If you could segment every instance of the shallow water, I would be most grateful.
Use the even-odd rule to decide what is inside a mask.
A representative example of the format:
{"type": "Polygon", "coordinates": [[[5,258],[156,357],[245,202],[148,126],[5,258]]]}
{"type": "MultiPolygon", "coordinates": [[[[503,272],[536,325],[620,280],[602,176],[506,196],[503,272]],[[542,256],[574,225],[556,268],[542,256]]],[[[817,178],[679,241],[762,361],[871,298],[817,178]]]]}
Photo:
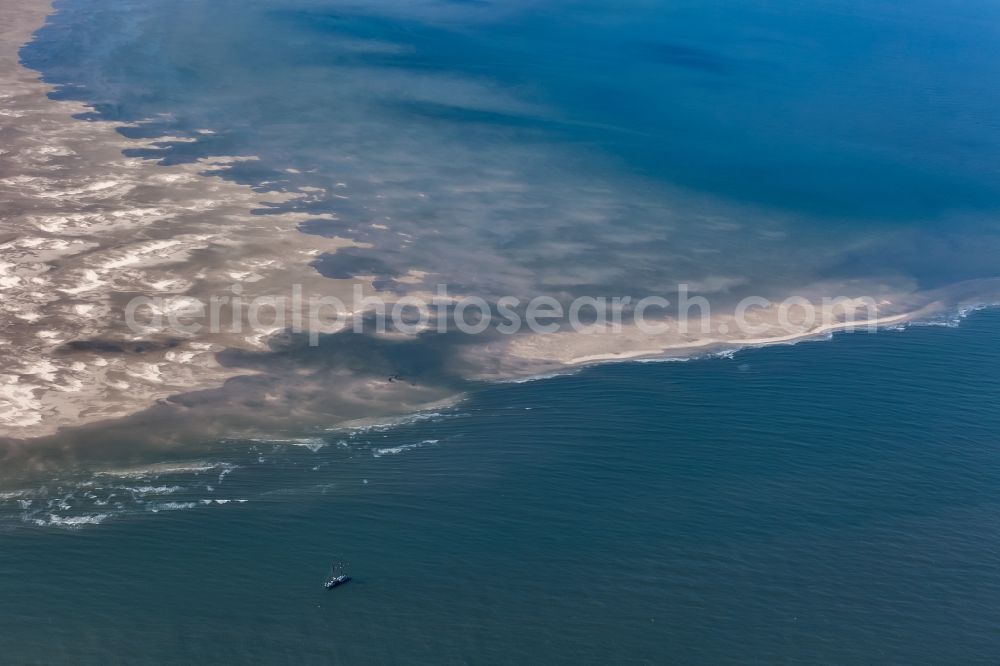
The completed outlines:
{"type": "Polygon", "coordinates": [[[996,598],[1000,590],[998,551],[1000,358],[996,346],[1000,312],[975,313],[959,327],[921,327],[872,335],[838,335],[831,341],[744,351],[727,358],[606,366],[539,382],[489,387],[455,408],[397,425],[297,442],[228,441],[207,453],[199,470],[180,471],[177,461],[76,478],[103,488],[154,488],[117,510],[90,506],[28,514],[8,499],[0,555],[0,648],[11,663],[70,661],[74,663],[183,663],[207,659],[256,663],[810,663],[987,664],[1000,652],[996,598]],[[112,513],[99,526],[38,526],[36,517],[112,513]],[[345,560],[355,581],[330,593],[320,586],[333,560],[345,560]],[[246,503],[202,504],[204,499],[241,499],[246,503]]]}
{"type": "Polygon", "coordinates": [[[928,288],[995,275],[995,217],[1000,201],[993,156],[1000,142],[1000,96],[983,82],[998,77],[995,47],[1000,15],[994,3],[976,0],[957,7],[935,0],[914,3],[813,1],[779,6],[736,0],[670,3],[421,3],[252,0],[205,2],[63,0],[56,15],[23,52],[24,62],[60,88],[57,95],[95,104],[93,117],[144,123],[122,131],[131,136],[164,137],[158,146],[136,152],[168,163],[218,155],[257,156],[228,175],[266,190],[320,188],[294,206],[311,213],[334,213],[339,219],[302,224],[303,230],[374,243],[374,249],[342,251],[316,264],[329,277],[375,274],[380,284],[404,290],[397,279],[413,268],[430,272],[430,279],[493,298],[500,294],[661,294],[682,282],[727,285],[769,295],[816,282],[861,279],[928,288]]]}
{"type": "MultiPolygon", "coordinates": [[[[203,302],[241,290],[245,300],[288,293],[303,282],[307,292],[345,296],[360,284],[388,298],[430,294],[443,284],[453,296],[521,299],[552,295],[566,307],[572,299],[667,297],[682,315],[682,284],[712,302],[713,330],[726,337],[735,330],[721,318],[743,297],[866,298],[881,304],[879,316],[998,302],[995,151],[1000,100],[980,83],[996,77],[988,49],[998,28],[995,6],[976,0],[952,10],[930,0],[900,9],[885,3],[808,3],[782,9],[734,0],[713,4],[464,3],[212,2],[66,0],[20,55],[55,88],[51,95],[92,105],[66,127],[119,132],[134,139],[124,152],[137,160],[102,173],[107,154],[39,167],[26,207],[39,214],[17,218],[30,243],[46,244],[54,227],[45,223],[67,173],[108,194],[81,201],[95,250],[75,244],[57,268],[51,332],[26,323],[15,332],[18,345],[47,334],[58,370],[82,388],[90,367],[109,360],[128,377],[105,402],[122,414],[165,401],[70,452],[129,447],[140,433],[181,440],[225,436],[251,422],[263,432],[413,411],[466,390],[469,377],[502,379],[550,372],[567,362],[685,347],[685,335],[668,333],[660,344],[635,336],[512,336],[422,335],[400,340],[342,333],[322,336],[314,349],[300,337],[266,336],[288,323],[241,334],[148,330],[135,355],[120,339],[136,334],[115,318],[127,294],[182,292],[203,302]],[[213,210],[215,180],[196,175],[200,168],[249,187],[229,184],[238,210],[213,210]],[[182,194],[163,183],[176,176],[158,161],[197,183],[182,194]],[[206,371],[206,365],[211,347],[224,368],[206,371]],[[94,320],[76,314],[78,306],[104,313],[94,320]],[[135,207],[146,195],[163,206],[135,207]],[[128,220],[147,220],[132,236],[128,220]]],[[[25,376],[7,391],[34,392],[57,404],[66,396],[47,359],[23,363],[25,376]]],[[[24,402],[10,400],[12,423],[34,419],[24,402]]],[[[94,414],[86,395],[76,393],[78,412],[94,414]]],[[[30,304],[32,282],[23,282],[18,295],[30,304]]],[[[76,432],[54,447],[89,438],[76,432]]]]}

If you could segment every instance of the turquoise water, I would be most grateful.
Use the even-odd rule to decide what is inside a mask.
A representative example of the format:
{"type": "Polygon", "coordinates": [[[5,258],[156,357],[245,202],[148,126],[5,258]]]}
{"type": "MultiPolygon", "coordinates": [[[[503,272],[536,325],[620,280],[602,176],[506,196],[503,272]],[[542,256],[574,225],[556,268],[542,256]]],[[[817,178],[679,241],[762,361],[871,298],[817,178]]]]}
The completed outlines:
{"type": "Polygon", "coordinates": [[[329,435],[325,449],[246,441],[217,445],[204,460],[235,465],[220,484],[218,468],[201,474],[149,474],[145,479],[81,476],[102,485],[184,486],[172,494],[135,503],[98,524],[71,529],[20,523],[0,535],[0,649],[7,663],[475,663],[799,663],[990,664],[1000,652],[1000,559],[1000,411],[999,312],[975,313],[958,328],[927,327],[741,352],[730,358],[598,367],[570,376],[524,384],[486,387],[458,407],[395,428],[329,435]],[[346,560],[355,581],[330,593],[319,587],[333,560],[346,560]],[[206,497],[249,501],[168,511],[162,501],[206,497]]]}
{"type": "Polygon", "coordinates": [[[1000,76],[1000,10],[992,1],[842,2],[761,3],[744,0],[602,3],[378,2],[348,3],[331,0],[181,0],[61,0],[58,13],[21,55],[65,96],[96,105],[90,117],[144,123],[121,131],[130,136],[164,137],[156,147],[131,152],[170,163],[220,155],[257,156],[228,174],[265,191],[322,188],[294,206],[310,213],[334,212],[341,221],[306,223],[303,229],[374,243],[375,249],[344,251],[319,264],[327,275],[376,274],[385,285],[412,268],[488,298],[503,294],[659,295],[679,282],[711,282],[721,276],[765,296],[819,280],[874,279],[934,288],[960,280],[994,277],[999,240],[994,223],[1000,200],[995,156],[1000,145],[1000,95],[986,83],[1000,76]]]}

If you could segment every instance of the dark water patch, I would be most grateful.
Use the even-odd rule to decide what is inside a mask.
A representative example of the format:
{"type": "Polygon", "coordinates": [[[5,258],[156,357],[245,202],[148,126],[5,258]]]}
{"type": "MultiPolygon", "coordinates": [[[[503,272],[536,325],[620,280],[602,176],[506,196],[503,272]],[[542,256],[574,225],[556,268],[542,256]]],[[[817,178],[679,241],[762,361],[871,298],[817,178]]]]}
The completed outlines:
{"type": "Polygon", "coordinates": [[[326,277],[337,279],[347,279],[362,275],[374,275],[382,278],[393,277],[398,277],[401,273],[394,269],[386,260],[379,256],[379,250],[372,250],[357,248],[345,248],[331,254],[323,254],[317,259],[312,264],[320,274],[326,277]]]}
{"type": "Polygon", "coordinates": [[[92,352],[103,354],[143,354],[151,352],[158,352],[178,347],[182,341],[178,339],[154,340],[115,340],[99,339],[75,340],[69,341],[56,349],[56,353],[92,352]]]}
{"type": "Polygon", "coordinates": [[[730,59],[710,50],[677,43],[663,42],[641,42],[634,47],[644,57],[658,63],[681,68],[718,75],[731,75],[734,71],[734,64],[730,59]]]}
{"type": "Polygon", "coordinates": [[[547,130],[566,129],[563,124],[556,120],[468,107],[423,101],[403,101],[393,101],[385,106],[391,110],[428,119],[450,123],[473,124],[496,129],[547,130]]]}
{"type": "Polygon", "coordinates": [[[304,233],[322,236],[328,238],[343,237],[347,231],[352,230],[352,225],[344,221],[339,220],[317,219],[307,220],[298,225],[298,230],[304,233]]]}

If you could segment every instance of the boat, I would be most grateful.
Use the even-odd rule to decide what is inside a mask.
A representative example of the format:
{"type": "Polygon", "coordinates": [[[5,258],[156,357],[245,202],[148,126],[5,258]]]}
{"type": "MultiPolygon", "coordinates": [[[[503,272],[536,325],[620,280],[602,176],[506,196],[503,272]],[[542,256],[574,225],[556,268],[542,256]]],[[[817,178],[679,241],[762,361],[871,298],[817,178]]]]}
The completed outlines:
{"type": "Polygon", "coordinates": [[[329,579],[323,584],[326,589],[331,589],[341,585],[350,581],[351,577],[345,574],[340,574],[342,575],[335,576],[329,579]]]}
{"type": "Polygon", "coordinates": [[[344,567],[343,563],[338,563],[333,566],[327,579],[323,584],[326,589],[332,589],[350,581],[351,577],[342,571],[344,567]]]}

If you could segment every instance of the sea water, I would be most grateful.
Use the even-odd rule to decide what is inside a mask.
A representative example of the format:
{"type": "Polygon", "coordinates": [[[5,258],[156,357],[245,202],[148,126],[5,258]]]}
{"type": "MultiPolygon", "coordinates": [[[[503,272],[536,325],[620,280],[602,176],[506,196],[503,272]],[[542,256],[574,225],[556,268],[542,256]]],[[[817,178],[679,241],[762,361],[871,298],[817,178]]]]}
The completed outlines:
{"type": "Polygon", "coordinates": [[[1000,460],[1000,358],[996,346],[1000,313],[974,314],[959,327],[936,326],[768,348],[690,362],[610,365],[532,383],[487,387],[457,407],[400,424],[327,434],[323,443],[232,441],[208,450],[201,465],[163,464],[61,480],[76,512],[45,506],[54,489],[38,490],[27,506],[6,499],[0,554],[0,649],[9,663],[189,663],[193,661],[272,663],[804,663],[989,664],[998,654],[1000,460]],[[330,592],[321,587],[333,562],[345,562],[353,582],[330,592]],[[49,521],[50,514],[107,518],[74,527],[49,521]],[[95,506],[85,493],[117,494],[122,506],[95,506]]]}
{"type": "MultiPolygon", "coordinates": [[[[135,460],[83,467],[0,495],[0,654],[10,663],[186,663],[205,661],[283,663],[993,663],[999,653],[998,430],[1000,314],[984,311],[961,324],[862,334],[693,361],[610,365],[535,382],[476,386],[460,404],[369,427],[205,442],[196,455],[146,451],[135,460]],[[353,582],[329,593],[320,586],[333,562],[347,562],[353,582]]],[[[131,136],[175,137],[139,154],[168,162],[218,155],[259,157],[226,174],[263,190],[313,186],[336,194],[309,204],[346,222],[329,231],[367,240],[380,252],[342,255],[332,273],[399,276],[413,266],[503,282],[527,274],[538,289],[561,285],[557,267],[578,282],[620,292],[720,268],[771,288],[815,279],[907,279],[925,289],[995,275],[997,93],[984,83],[996,79],[997,9],[989,3],[747,3],[466,3],[196,2],[67,0],[22,56],[65,96],[95,104],[93,118],[119,120],[131,136]],[[562,216],[572,203],[595,195],[605,217],[562,216]],[[678,238],[650,243],[648,230],[676,227],[678,238]],[[400,230],[418,242],[393,245],[400,230]]]]}

